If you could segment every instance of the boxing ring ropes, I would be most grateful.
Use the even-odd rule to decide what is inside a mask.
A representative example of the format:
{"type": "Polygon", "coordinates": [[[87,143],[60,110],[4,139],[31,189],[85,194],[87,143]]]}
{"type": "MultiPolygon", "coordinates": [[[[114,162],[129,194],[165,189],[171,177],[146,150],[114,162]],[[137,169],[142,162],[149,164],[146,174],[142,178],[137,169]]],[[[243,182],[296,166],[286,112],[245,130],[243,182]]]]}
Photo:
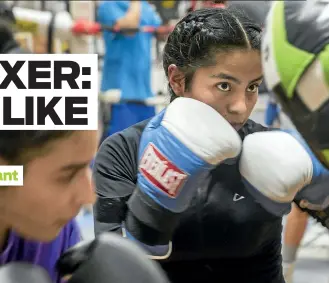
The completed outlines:
{"type": "MultiPolygon", "coordinates": [[[[132,29],[120,30],[110,26],[106,26],[95,22],[95,13],[96,5],[95,1],[70,1],[70,12],[66,11],[53,12],[49,11],[28,9],[12,5],[12,11],[17,22],[26,24],[34,27],[35,33],[48,39],[48,53],[55,49],[54,53],[63,53],[62,42],[69,42],[70,53],[75,54],[81,54],[94,53],[94,46],[93,41],[94,37],[98,37],[103,31],[108,31],[120,33],[127,32],[144,32],[157,34],[168,34],[174,28],[171,26],[161,26],[157,28],[149,26],[142,27],[138,29],[132,29]],[[51,45],[55,42],[55,46],[51,45]]],[[[99,100],[106,104],[125,103],[135,103],[158,107],[160,109],[166,106],[169,102],[169,95],[160,95],[144,100],[123,100],[120,96],[120,90],[110,90],[99,94],[99,100]]],[[[24,29],[16,33],[16,38],[25,40],[27,47],[33,51],[33,36],[31,32],[24,31],[24,29]]],[[[266,106],[260,103],[256,107],[255,111],[264,111],[266,106]]]]}
{"type": "MultiPolygon", "coordinates": [[[[97,37],[104,31],[108,31],[120,33],[125,32],[144,32],[158,34],[168,34],[174,28],[171,26],[162,26],[155,28],[150,26],[142,27],[138,29],[132,29],[120,30],[110,26],[105,26],[95,22],[96,1],[69,1],[69,11],[62,11],[58,12],[44,11],[44,5],[40,5],[42,10],[36,10],[15,6],[15,2],[21,1],[6,1],[12,5],[12,11],[18,23],[24,23],[30,26],[34,27],[35,33],[48,39],[48,53],[51,53],[53,46],[56,53],[63,53],[61,42],[69,42],[70,53],[75,54],[94,53],[93,37],[97,37]],[[55,40],[55,46],[51,45],[55,40]]],[[[113,104],[122,102],[127,103],[137,103],[161,108],[166,106],[169,102],[169,96],[165,95],[160,95],[144,100],[122,100],[120,97],[120,90],[111,90],[104,93],[100,93],[99,98],[102,102],[109,104],[113,104]]],[[[31,32],[24,31],[24,29],[16,33],[16,38],[25,40],[27,47],[33,51],[33,36],[31,32]]],[[[198,1],[191,0],[192,5],[196,5],[198,1]]],[[[259,111],[265,110],[263,106],[260,106],[259,111]]]]}

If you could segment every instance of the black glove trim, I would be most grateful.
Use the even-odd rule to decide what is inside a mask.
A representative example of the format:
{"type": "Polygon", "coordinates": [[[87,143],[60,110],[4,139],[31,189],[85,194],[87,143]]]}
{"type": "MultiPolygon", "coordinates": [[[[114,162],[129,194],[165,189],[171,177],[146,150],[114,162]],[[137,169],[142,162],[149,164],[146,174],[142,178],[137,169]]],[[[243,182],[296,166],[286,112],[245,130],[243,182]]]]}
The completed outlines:
{"type": "Polygon", "coordinates": [[[162,207],[152,199],[141,191],[137,186],[128,202],[128,211],[125,222],[125,226],[129,232],[131,234],[138,240],[148,245],[166,245],[171,239],[174,231],[180,219],[181,213],[174,213],[162,207]]]}
{"type": "Polygon", "coordinates": [[[102,223],[121,223],[125,218],[127,207],[126,203],[129,199],[130,195],[126,196],[109,198],[111,197],[101,197],[103,196],[98,197],[94,205],[94,215],[96,220],[102,223]]]}
{"type": "Polygon", "coordinates": [[[329,207],[326,208],[326,209],[318,211],[309,209],[304,207],[303,202],[303,200],[299,199],[300,200],[295,199],[294,202],[298,207],[301,211],[305,212],[313,218],[318,222],[324,227],[328,229],[329,229],[329,207]]]}

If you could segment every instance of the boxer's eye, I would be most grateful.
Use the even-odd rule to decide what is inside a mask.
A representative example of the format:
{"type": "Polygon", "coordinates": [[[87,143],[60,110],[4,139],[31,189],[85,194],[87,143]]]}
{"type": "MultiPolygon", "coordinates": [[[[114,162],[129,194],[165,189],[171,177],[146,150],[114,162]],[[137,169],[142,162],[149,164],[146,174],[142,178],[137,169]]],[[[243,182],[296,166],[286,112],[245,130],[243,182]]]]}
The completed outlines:
{"type": "Polygon", "coordinates": [[[250,92],[254,93],[258,91],[259,85],[257,84],[252,84],[254,85],[250,85],[247,90],[249,92],[250,92]]]}
{"type": "Polygon", "coordinates": [[[229,83],[223,82],[225,83],[221,83],[217,85],[217,88],[221,91],[227,92],[231,90],[231,85],[229,83]]]}
{"type": "Polygon", "coordinates": [[[84,162],[76,164],[71,164],[67,165],[62,168],[61,167],[59,178],[58,177],[59,182],[63,183],[67,183],[71,182],[74,177],[85,168],[89,167],[91,161],[87,161],[89,162],[84,162]]]}
{"type": "Polygon", "coordinates": [[[78,172],[79,171],[75,171],[65,175],[66,176],[61,176],[59,179],[60,182],[63,183],[67,183],[71,182],[71,180],[75,177],[78,172]]]}

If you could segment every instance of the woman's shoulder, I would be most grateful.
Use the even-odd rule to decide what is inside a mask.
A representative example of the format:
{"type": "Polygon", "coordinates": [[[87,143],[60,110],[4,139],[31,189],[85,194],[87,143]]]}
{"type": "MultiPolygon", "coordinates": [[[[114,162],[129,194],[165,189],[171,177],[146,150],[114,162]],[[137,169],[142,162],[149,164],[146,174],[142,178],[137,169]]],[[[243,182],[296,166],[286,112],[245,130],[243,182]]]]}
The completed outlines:
{"type": "Polygon", "coordinates": [[[116,169],[120,168],[124,170],[129,164],[129,168],[131,168],[132,172],[135,172],[137,161],[139,143],[144,129],[148,125],[149,119],[133,125],[129,127],[122,131],[116,133],[106,138],[102,143],[97,153],[94,161],[93,170],[94,172],[99,170],[108,172],[111,168],[115,167],[116,169]]]}
{"type": "Polygon", "coordinates": [[[148,119],[133,125],[125,129],[110,136],[105,139],[100,147],[99,151],[102,151],[110,149],[108,148],[119,147],[129,147],[133,145],[135,146],[138,145],[143,131],[144,129],[147,125],[150,119],[148,119]]]}

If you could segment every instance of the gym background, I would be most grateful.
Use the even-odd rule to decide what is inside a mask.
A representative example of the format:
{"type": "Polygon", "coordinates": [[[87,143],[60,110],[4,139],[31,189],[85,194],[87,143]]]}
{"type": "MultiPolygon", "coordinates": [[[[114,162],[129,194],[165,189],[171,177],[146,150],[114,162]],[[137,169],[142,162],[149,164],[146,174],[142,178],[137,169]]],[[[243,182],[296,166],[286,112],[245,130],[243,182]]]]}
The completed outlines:
{"type": "MultiPolygon", "coordinates": [[[[169,96],[167,92],[167,82],[161,64],[161,52],[168,34],[175,23],[188,12],[203,7],[220,7],[224,8],[230,5],[243,10],[258,24],[263,25],[271,1],[195,1],[160,0],[147,2],[152,9],[142,9],[143,17],[147,28],[130,30],[117,30],[107,22],[102,15],[107,11],[100,11],[107,8],[103,1],[0,1],[0,13],[1,19],[12,23],[16,38],[23,47],[35,53],[97,53],[99,57],[100,114],[99,118],[100,132],[100,140],[139,121],[143,120],[153,115],[169,103],[169,96]],[[107,46],[108,36],[125,37],[129,38],[136,33],[140,35],[139,40],[130,45],[131,53],[129,60],[132,65],[145,64],[145,81],[150,83],[149,89],[143,85],[140,89],[126,81],[123,86],[118,81],[112,82],[113,78],[106,75],[111,73],[111,68],[115,69],[113,57],[122,55],[127,43],[118,41],[116,47],[107,46]],[[150,60],[144,60],[141,49],[150,60]]],[[[293,282],[302,283],[320,283],[329,282],[329,236],[326,230],[309,218],[298,252],[293,282]]],[[[293,128],[290,121],[280,110],[273,97],[263,84],[260,90],[260,98],[252,116],[256,122],[269,126],[288,128],[293,128]]],[[[89,206],[82,210],[77,219],[85,239],[94,238],[92,210],[89,206]]],[[[113,1],[125,5],[128,1],[113,1]]],[[[297,216],[292,216],[294,221],[300,221],[297,216]]]]}

